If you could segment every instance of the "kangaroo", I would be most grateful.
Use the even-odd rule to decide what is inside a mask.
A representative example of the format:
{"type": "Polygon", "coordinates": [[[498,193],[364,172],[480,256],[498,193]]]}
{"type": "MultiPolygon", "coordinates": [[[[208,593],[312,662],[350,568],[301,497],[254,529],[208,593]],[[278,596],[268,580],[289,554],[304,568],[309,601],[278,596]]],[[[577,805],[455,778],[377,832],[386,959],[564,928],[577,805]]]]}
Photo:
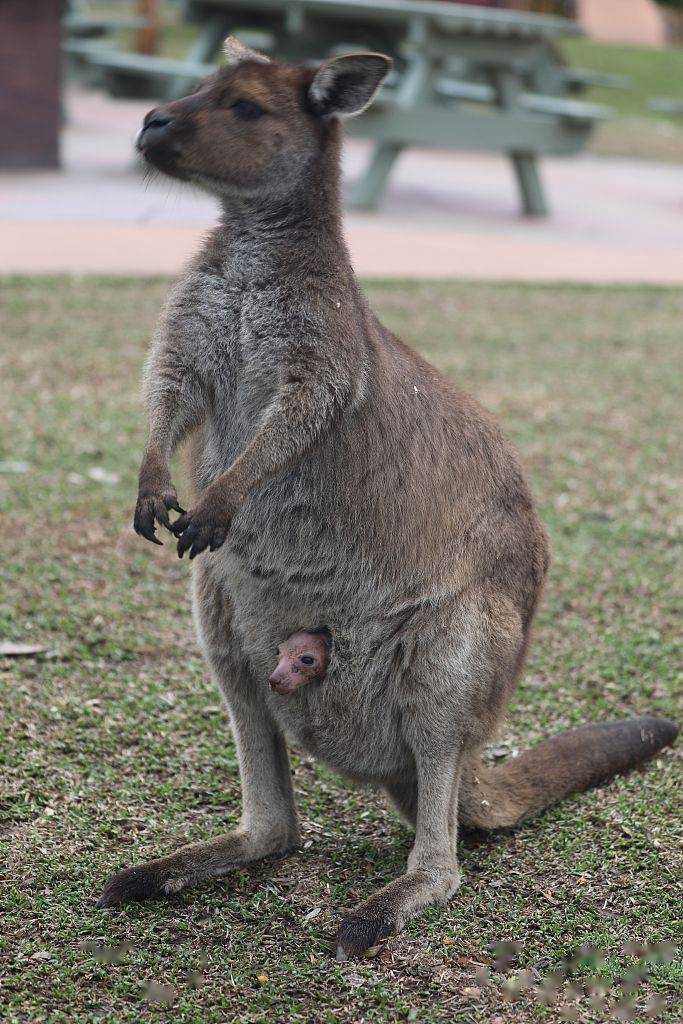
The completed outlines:
{"type": "Polygon", "coordinates": [[[516,453],[487,411],[379,323],[355,277],[341,231],[340,156],[342,121],[370,104],[391,66],[387,56],[369,53],[340,56],[313,68],[281,64],[227,41],[227,63],[188,96],[150,111],[136,143],[147,163],[171,176],[203,187],[220,200],[222,219],[170,295],[145,370],[149,433],[140,471],[134,529],[155,544],[157,523],[177,534],[179,555],[195,559],[192,583],[196,626],[203,652],[228,706],[238,754],[243,795],[242,824],[227,834],[120,872],[108,880],[98,906],[170,894],[258,859],[287,854],[300,844],[285,736],[344,776],[380,787],[416,831],[405,873],[379,889],[343,918],[336,937],[339,958],[356,955],[399,929],[424,907],[451,898],[461,883],[456,854],[457,825],[480,829],[509,828],[564,797],[639,764],[675,738],[677,728],[666,719],[644,718],[576,729],[491,769],[481,763],[480,752],[495,731],[525,659],[533,619],[549,564],[549,546],[516,453]],[[271,692],[268,680],[275,648],[303,622],[325,622],[334,640],[324,686],[303,686],[292,700],[271,692]],[[192,460],[196,503],[182,512],[168,467],[172,453],[189,434],[195,439],[192,460]]]}

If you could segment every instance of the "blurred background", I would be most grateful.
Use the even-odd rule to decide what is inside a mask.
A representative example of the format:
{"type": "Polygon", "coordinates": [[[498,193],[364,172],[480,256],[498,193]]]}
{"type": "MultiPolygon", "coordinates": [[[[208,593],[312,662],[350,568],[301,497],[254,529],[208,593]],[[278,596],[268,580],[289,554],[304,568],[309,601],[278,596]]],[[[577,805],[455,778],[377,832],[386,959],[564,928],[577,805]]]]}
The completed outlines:
{"type": "Polygon", "coordinates": [[[376,275],[669,283],[682,281],[683,0],[497,0],[436,3],[426,0],[168,0],[4,0],[0,7],[0,125],[4,142],[0,152],[0,272],[49,272],[176,273],[216,214],[212,199],[165,181],[143,185],[131,142],[146,110],[156,102],[185,93],[220,60],[220,42],[229,32],[271,55],[313,62],[333,53],[365,48],[389,52],[396,70],[373,108],[350,124],[345,169],[349,240],[359,272],[376,275]]]}

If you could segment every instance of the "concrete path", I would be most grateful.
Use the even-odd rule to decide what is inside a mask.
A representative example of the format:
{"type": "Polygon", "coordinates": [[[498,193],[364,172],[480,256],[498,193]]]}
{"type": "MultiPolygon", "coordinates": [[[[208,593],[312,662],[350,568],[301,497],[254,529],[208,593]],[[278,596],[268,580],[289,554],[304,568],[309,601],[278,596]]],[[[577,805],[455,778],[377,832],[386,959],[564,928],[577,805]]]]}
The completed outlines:
{"type": "MultiPolygon", "coordinates": [[[[573,160],[545,160],[543,170],[553,214],[545,220],[531,221],[519,217],[517,192],[508,162],[501,157],[415,150],[407,152],[398,164],[382,208],[379,212],[347,215],[347,235],[357,271],[363,275],[557,281],[683,283],[683,176],[680,166],[582,156],[573,160]]],[[[132,153],[132,140],[148,103],[113,101],[99,94],[74,92],[68,98],[69,125],[64,134],[64,171],[3,174],[0,178],[0,273],[72,273],[157,274],[177,273],[217,216],[212,198],[163,178],[145,181],[132,153]]],[[[353,141],[346,146],[345,177],[352,181],[369,155],[367,144],[353,141]]]]}
{"type": "Polygon", "coordinates": [[[667,43],[666,21],[663,10],[657,5],[656,0],[578,0],[578,19],[591,39],[601,41],[639,46],[665,47],[667,43]]]}

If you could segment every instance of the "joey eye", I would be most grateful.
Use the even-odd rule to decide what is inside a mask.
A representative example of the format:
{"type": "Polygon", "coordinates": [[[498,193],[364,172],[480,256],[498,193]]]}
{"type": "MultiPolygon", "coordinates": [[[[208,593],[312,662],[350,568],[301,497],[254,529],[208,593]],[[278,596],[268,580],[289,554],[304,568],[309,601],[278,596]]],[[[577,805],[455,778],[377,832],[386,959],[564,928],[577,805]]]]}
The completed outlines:
{"type": "Polygon", "coordinates": [[[252,101],[243,99],[239,99],[232,104],[231,108],[237,117],[242,120],[249,121],[258,119],[265,114],[265,110],[256,103],[252,101]]]}
{"type": "Polygon", "coordinates": [[[313,665],[315,662],[315,658],[309,655],[301,656],[300,660],[302,664],[309,666],[313,665]]]}

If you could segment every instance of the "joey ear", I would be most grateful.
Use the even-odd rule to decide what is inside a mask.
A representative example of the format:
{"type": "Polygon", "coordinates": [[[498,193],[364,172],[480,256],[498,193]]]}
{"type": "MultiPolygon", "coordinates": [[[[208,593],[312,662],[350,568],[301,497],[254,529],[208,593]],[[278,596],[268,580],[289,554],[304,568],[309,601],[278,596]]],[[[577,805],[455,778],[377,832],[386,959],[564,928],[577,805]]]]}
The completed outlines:
{"type": "Polygon", "coordinates": [[[236,64],[242,61],[250,60],[268,64],[271,60],[265,55],[245,46],[234,36],[228,36],[223,43],[223,49],[224,55],[228,64],[236,64]]]}
{"type": "Polygon", "coordinates": [[[360,114],[372,101],[392,66],[392,60],[383,54],[375,53],[360,53],[340,56],[329,60],[319,67],[309,88],[309,99],[316,112],[324,116],[348,117],[360,114]]]}

